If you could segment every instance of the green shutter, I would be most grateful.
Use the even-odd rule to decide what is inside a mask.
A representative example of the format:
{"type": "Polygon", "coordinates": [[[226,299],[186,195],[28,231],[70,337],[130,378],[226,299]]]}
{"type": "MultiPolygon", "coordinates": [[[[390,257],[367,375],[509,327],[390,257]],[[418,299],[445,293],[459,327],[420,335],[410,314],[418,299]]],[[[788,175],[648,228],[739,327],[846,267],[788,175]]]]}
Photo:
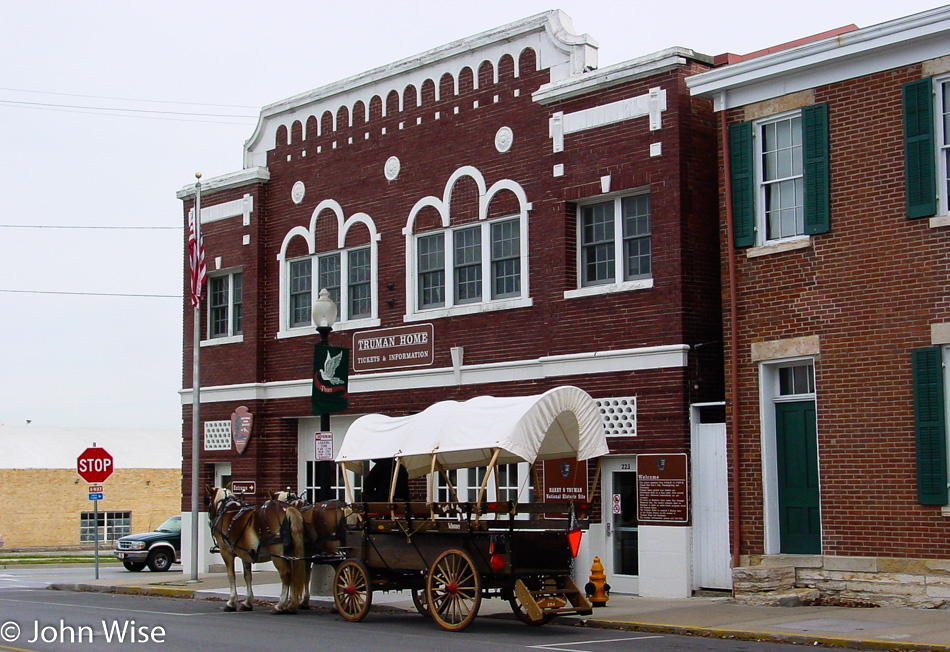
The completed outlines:
{"type": "Polygon", "coordinates": [[[941,348],[925,348],[912,351],[916,445],[916,459],[918,494],[918,503],[926,505],[944,505],[948,504],[946,426],[942,356],[941,348]]]}
{"type": "Polygon", "coordinates": [[[755,213],[753,131],[751,121],[731,126],[729,130],[729,158],[731,182],[732,210],[734,245],[738,247],[753,246],[755,239],[755,213]]]}
{"type": "Polygon", "coordinates": [[[936,193],[932,82],[930,78],[904,84],[902,90],[903,104],[905,176],[907,218],[921,218],[936,215],[936,193]]]}
{"type": "Polygon", "coordinates": [[[828,104],[817,104],[802,108],[803,177],[804,183],[804,233],[809,234],[827,233],[830,229],[829,186],[829,157],[828,104]]]}

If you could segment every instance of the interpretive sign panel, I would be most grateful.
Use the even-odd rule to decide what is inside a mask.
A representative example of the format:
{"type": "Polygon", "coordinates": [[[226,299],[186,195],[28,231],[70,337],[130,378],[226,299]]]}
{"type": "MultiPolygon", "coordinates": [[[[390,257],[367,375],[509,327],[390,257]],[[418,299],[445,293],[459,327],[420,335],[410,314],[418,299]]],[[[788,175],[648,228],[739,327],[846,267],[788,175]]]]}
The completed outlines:
{"type": "Polygon", "coordinates": [[[637,517],[640,524],[686,524],[689,518],[688,499],[688,479],[687,456],[684,452],[675,454],[641,454],[637,456],[637,517]]]}

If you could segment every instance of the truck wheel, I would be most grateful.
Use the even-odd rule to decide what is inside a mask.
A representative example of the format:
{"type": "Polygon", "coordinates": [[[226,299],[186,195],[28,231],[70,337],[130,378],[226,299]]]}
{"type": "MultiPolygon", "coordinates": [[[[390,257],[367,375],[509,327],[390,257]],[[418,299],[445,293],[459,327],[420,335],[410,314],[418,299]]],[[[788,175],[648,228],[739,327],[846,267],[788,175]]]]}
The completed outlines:
{"type": "Polygon", "coordinates": [[[160,549],[154,550],[150,553],[146,562],[150,570],[154,572],[164,572],[169,570],[174,560],[174,558],[169,550],[161,547],[160,549]]]}
{"type": "Polygon", "coordinates": [[[128,571],[137,572],[141,571],[145,568],[146,564],[145,562],[122,561],[123,565],[128,571]]]}

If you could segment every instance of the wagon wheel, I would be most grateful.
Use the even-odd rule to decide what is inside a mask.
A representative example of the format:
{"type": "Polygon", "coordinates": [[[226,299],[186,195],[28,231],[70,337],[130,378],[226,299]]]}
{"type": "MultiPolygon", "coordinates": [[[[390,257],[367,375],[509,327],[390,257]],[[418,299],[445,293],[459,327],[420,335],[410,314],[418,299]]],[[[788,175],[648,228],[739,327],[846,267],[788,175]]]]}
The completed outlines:
{"type": "Polygon", "coordinates": [[[333,595],[336,608],[339,614],[347,621],[356,622],[362,620],[368,614],[372,601],[372,587],[368,572],[364,564],[357,560],[345,560],[338,567],[335,573],[333,583],[333,595]]]}
{"type": "Polygon", "coordinates": [[[448,631],[462,631],[474,620],[481,602],[481,581],[471,557],[463,550],[452,548],[444,551],[433,562],[427,575],[426,590],[429,611],[437,624],[448,631]]]}
{"type": "Polygon", "coordinates": [[[411,589],[411,594],[413,603],[417,610],[422,616],[427,617],[431,616],[428,603],[426,590],[424,589],[411,589]]]}

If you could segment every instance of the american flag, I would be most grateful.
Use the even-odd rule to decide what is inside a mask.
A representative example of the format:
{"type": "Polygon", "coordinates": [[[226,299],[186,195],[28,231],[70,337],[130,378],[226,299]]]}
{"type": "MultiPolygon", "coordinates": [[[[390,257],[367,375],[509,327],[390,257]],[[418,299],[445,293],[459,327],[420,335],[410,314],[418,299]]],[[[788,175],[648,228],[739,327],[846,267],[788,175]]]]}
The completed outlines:
{"type": "Polygon", "coordinates": [[[205,251],[203,241],[203,237],[196,237],[194,213],[193,211],[188,220],[189,228],[188,246],[191,271],[191,295],[192,305],[196,307],[199,303],[202,295],[202,288],[207,276],[207,269],[205,259],[205,251]]]}

